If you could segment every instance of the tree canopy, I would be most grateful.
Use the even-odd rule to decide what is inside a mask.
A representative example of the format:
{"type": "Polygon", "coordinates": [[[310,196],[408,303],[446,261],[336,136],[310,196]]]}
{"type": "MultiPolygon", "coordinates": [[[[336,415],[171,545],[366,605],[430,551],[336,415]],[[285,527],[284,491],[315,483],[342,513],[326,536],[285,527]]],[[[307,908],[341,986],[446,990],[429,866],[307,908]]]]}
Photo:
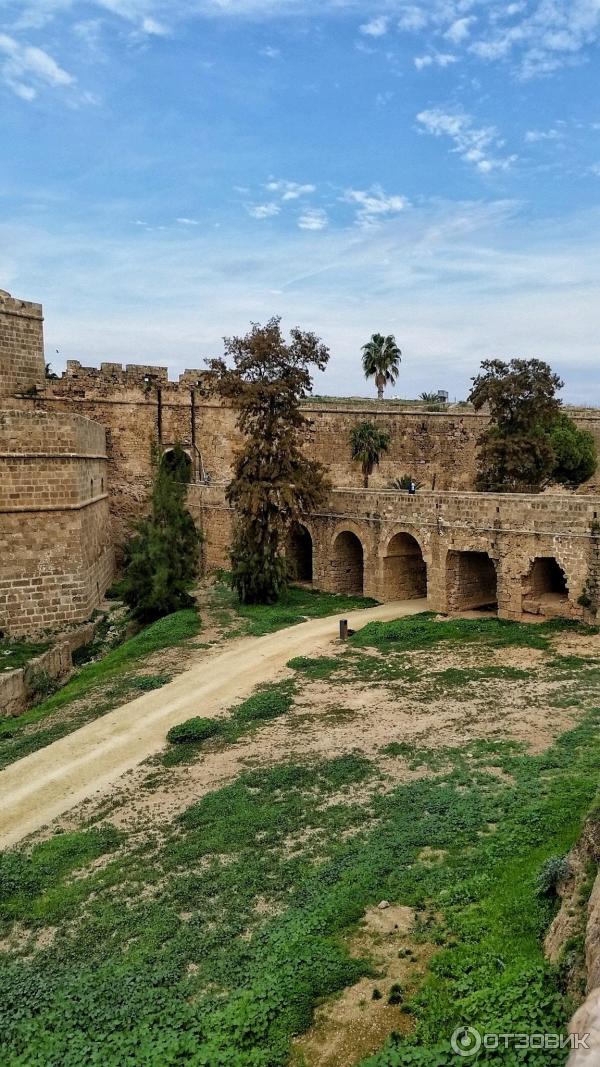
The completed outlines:
{"type": "Polygon", "coordinates": [[[190,468],[189,459],[179,444],[168,453],[168,463],[160,462],[158,455],[154,455],[155,471],[150,515],[138,524],[136,534],[126,549],[126,570],[122,588],[123,599],[131,608],[133,616],[143,622],[150,622],[162,616],[191,606],[194,602],[190,594],[197,578],[200,536],[185,505],[190,468]]]}
{"type": "Polygon", "coordinates": [[[469,399],[477,410],[487,409],[491,422],[479,439],[479,467],[476,486],[482,491],[502,492],[538,491],[553,480],[575,486],[590,477],[596,466],[595,447],[592,435],[580,430],[563,410],[560,399],[555,395],[564,384],[545,361],[514,359],[508,363],[500,360],[483,361],[480,375],[474,377],[469,399]]]}
{"type": "Polygon", "coordinates": [[[397,344],[394,336],[375,333],[366,344],[362,346],[363,356],[362,360],[363,370],[366,378],[374,377],[379,400],[383,399],[384,388],[388,384],[395,384],[399,373],[399,367],[401,360],[401,351],[397,344]]]}
{"type": "Polygon", "coordinates": [[[375,465],[379,464],[381,454],[389,449],[390,435],[385,431],[380,430],[372,421],[364,421],[352,428],[350,436],[351,451],[352,459],[361,463],[364,482],[364,486],[368,488],[368,481],[375,465]]]}
{"type": "Polygon", "coordinates": [[[231,551],[232,585],[243,603],[274,603],[284,590],[288,580],[287,567],[283,551],[288,532],[292,526],[321,503],[329,486],[323,467],[306,456],[301,447],[303,439],[311,432],[311,423],[301,410],[300,401],[310,394],[312,387],[311,369],[324,370],[329,358],[328,349],[314,333],[293,329],[287,341],[282,334],[280,318],[274,317],[264,325],[252,324],[251,330],[243,337],[225,338],[225,358],[209,360],[206,388],[237,408],[237,424],[245,439],[242,448],[235,454],[233,477],[227,489],[227,499],[236,511],[231,551]]]}

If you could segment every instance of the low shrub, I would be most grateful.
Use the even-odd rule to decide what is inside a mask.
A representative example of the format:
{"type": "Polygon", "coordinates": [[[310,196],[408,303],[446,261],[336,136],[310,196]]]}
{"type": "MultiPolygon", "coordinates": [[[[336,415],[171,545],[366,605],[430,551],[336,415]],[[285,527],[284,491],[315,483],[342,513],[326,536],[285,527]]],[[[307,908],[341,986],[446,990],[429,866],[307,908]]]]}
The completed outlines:
{"type": "Polygon", "coordinates": [[[167,735],[167,740],[173,744],[181,744],[202,742],[223,732],[223,721],[209,718],[194,717],[170,729],[167,735]]]}
{"type": "Polygon", "coordinates": [[[570,873],[570,866],[567,857],[551,856],[545,861],[540,870],[536,882],[536,891],[539,896],[552,896],[556,894],[559,884],[568,878],[570,873]]]}

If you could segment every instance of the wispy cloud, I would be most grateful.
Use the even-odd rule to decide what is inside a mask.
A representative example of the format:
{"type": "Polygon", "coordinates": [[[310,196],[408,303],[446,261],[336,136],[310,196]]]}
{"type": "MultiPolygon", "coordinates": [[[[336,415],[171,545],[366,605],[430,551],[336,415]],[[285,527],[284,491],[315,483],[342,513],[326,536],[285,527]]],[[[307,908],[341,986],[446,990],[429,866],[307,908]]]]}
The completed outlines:
{"type": "Polygon", "coordinates": [[[262,219],[271,218],[278,215],[281,210],[280,205],[274,202],[263,203],[264,204],[251,205],[247,207],[248,214],[255,219],[262,219]]]}
{"type": "Polygon", "coordinates": [[[267,183],[266,187],[269,192],[279,194],[281,197],[282,201],[288,201],[295,200],[303,196],[311,194],[316,191],[316,186],[312,184],[303,184],[291,181],[283,180],[271,180],[267,183]]]}
{"type": "Polygon", "coordinates": [[[526,143],[536,143],[559,140],[562,135],[560,131],[555,128],[552,128],[548,130],[528,130],[525,135],[524,139],[526,143]]]}
{"type": "Polygon", "coordinates": [[[417,70],[422,70],[434,66],[445,68],[457,62],[457,56],[452,54],[444,53],[434,52],[420,56],[414,57],[414,63],[417,70]]]}
{"type": "Polygon", "coordinates": [[[356,222],[359,226],[369,228],[380,222],[383,218],[399,214],[409,206],[409,202],[405,196],[397,194],[391,195],[386,194],[380,185],[375,185],[367,190],[347,189],[341,198],[343,202],[353,205],[356,209],[356,222]]]}
{"type": "Polygon", "coordinates": [[[298,220],[298,227],[303,230],[316,231],[320,231],[324,229],[328,226],[328,217],[325,210],[316,208],[307,208],[300,216],[298,220]]]}
{"type": "Polygon", "coordinates": [[[4,57],[0,62],[0,74],[5,83],[17,96],[27,101],[34,100],[41,88],[64,88],[74,84],[75,78],[58,64],[54,58],[41,48],[21,43],[12,37],[4,34],[0,34],[0,56],[4,57]]]}
{"type": "Polygon", "coordinates": [[[389,26],[389,18],[385,16],[378,16],[363,24],[359,28],[361,34],[375,38],[382,37],[387,34],[389,26]]]}
{"type": "Polygon", "coordinates": [[[494,155],[494,150],[501,147],[504,143],[500,140],[496,126],[476,127],[473,118],[464,112],[449,113],[437,108],[420,112],[417,116],[417,121],[425,132],[437,137],[448,137],[454,145],[453,150],[466,162],[472,165],[483,175],[495,170],[507,170],[517,159],[517,155],[501,156],[494,155]]]}
{"type": "Polygon", "coordinates": [[[445,38],[455,45],[459,45],[469,38],[471,31],[471,27],[476,20],[475,16],[468,16],[455,20],[444,33],[445,38]]]}
{"type": "Polygon", "coordinates": [[[199,225],[199,221],[195,219],[187,217],[179,217],[175,220],[179,225],[186,226],[190,226],[194,227],[199,225]]]}

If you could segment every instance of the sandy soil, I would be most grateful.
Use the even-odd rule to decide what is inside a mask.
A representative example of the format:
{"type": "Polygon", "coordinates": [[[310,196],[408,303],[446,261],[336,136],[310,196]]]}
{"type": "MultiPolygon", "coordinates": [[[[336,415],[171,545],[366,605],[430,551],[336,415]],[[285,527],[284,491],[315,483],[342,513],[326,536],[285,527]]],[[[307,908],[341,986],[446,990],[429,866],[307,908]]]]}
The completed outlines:
{"type": "MultiPolygon", "coordinates": [[[[195,665],[161,689],[146,694],[4,769],[0,774],[0,848],[6,848],[109,785],[163,747],[167,730],[191,716],[213,717],[224,714],[228,707],[247,696],[256,685],[276,677],[290,658],[311,653],[327,639],[335,640],[338,619],[330,617],[309,621],[263,637],[244,639],[228,650],[206,659],[201,653],[195,665]]],[[[424,611],[426,601],[415,600],[398,604],[390,603],[348,614],[349,625],[356,630],[372,620],[387,620],[424,611]]]]}

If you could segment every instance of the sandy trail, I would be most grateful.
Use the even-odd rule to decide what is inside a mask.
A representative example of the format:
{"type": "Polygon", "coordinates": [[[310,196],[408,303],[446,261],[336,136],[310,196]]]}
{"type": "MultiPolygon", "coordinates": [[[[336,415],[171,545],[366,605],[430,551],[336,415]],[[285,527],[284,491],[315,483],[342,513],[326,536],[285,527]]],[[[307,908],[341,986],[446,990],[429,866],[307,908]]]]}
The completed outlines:
{"type": "MultiPolygon", "coordinates": [[[[308,621],[260,638],[248,638],[215,657],[203,658],[167,685],[118,708],[65,737],[0,771],[0,848],[9,847],[92,795],[102,790],[164,746],[166,733],[174,725],[196,715],[207,717],[222,715],[232,704],[246,697],[256,685],[272,680],[292,657],[309,654],[324,641],[336,639],[338,631],[338,616],[308,621]]],[[[424,611],[428,606],[426,600],[410,600],[344,614],[351,628],[358,629],[369,621],[388,620],[424,611]]]]}

